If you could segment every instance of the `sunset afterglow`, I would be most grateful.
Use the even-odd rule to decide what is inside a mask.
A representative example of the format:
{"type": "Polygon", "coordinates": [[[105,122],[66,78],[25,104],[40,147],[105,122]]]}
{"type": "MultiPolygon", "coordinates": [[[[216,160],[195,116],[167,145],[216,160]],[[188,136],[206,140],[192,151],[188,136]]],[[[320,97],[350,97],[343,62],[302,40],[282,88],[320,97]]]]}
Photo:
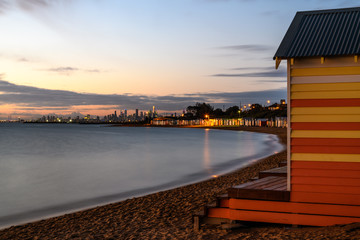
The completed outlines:
{"type": "Polygon", "coordinates": [[[61,1],[49,0],[5,0],[0,3],[0,28],[1,34],[0,57],[0,119],[17,118],[30,118],[44,114],[70,114],[76,112],[84,114],[103,115],[115,110],[126,109],[133,110],[137,108],[146,111],[155,106],[160,111],[181,111],[195,102],[205,102],[218,106],[230,106],[242,104],[265,104],[268,99],[272,104],[286,97],[286,68],[284,63],[276,72],[272,58],[280,41],[296,11],[323,8],[350,7],[356,5],[357,1],[314,1],[308,2],[288,1],[196,0],[174,1],[164,1],[66,0],[61,1]]]}

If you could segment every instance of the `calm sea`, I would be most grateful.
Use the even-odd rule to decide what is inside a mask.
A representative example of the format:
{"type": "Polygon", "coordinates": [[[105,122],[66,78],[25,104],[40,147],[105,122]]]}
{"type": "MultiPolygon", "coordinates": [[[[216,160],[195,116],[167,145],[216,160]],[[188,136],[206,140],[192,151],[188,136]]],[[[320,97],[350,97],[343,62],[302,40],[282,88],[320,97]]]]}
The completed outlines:
{"type": "Polygon", "coordinates": [[[0,227],[22,223],[108,203],[203,180],[247,165],[259,159],[270,155],[283,149],[276,136],[258,133],[201,129],[108,127],[102,125],[50,124],[35,124],[1,123],[0,131],[0,227]]]}

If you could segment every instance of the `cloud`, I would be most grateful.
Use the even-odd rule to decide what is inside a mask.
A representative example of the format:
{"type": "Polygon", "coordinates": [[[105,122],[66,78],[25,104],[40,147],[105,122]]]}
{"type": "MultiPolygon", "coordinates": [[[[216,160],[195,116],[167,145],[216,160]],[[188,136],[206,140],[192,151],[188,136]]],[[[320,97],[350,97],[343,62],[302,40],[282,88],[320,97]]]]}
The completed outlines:
{"type": "Polygon", "coordinates": [[[55,72],[61,74],[69,75],[78,71],[80,71],[92,73],[98,73],[102,72],[101,70],[97,69],[82,69],[74,67],[66,66],[68,67],[60,67],[44,69],[44,71],[55,72]]]}
{"type": "Polygon", "coordinates": [[[357,0],[341,0],[343,1],[335,0],[329,0],[325,1],[321,0],[319,0],[315,3],[317,4],[317,9],[321,9],[338,8],[356,7],[359,7],[359,1],[357,0]]]}
{"type": "Polygon", "coordinates": [[[68,67],[56,67],[58,68],[54,68],[44,69],[47,71],[55,72],[64,73],[68,73],[80,70],[78,68],[68,67]]]}
{"type": "Polygon", "coordinates": [[[9,8],[9,1],[7,0],[0,0],[0,13],[5,13],[9,8]]]}
{"type": "Polygon", "coordinates": [[[76,93],[71,91],[57,90],[52,90],[28,86],[14,84],[0,79],[0,104],[14,104],[23,108],[36,108],[40,109],[44,108],[57,109],[63,109],[74,106],[92,106],[96,105],[101,106],[119,106],[119,108],[136,109],[149,109],[154,105],[161,110],[171,111],[180,110],[197,102],[205,102],[215,104],[226,103],[230,105],[237,105],[239,101],[248,103],[265,102],[268,98],[273,102],[286,97],[286,88],[261,91],[243,92],[225,92],[203,93],[196,93],[160,96],[152,95],[113,94],[76,93]]]}
{"type": "MultiPolygon", "coordinates": [[[[66,107],[42,107],[41,110],[59,111],[62,110],[68,110],[68,108],[66,107]]],[[[36,107],[18,107],[15,109],[23,111],[35,111],[39,109],[36,107]]]]}
{"type": "Polygon", "coordinates": [[[17,5],[22,9],[27,11],[31,11],[35,9],[36,8],[43,7],[47,7],[51,5],[53,3],[57,1],[51,0],[16,0],[17,5]]]}
{"type": "Polygon", "coordinates": [[[281,80],[277,80],[273,79],[275,80],[257,80],[257,82],[262,83],[267,83],[265,82],[270,83],[285,83],[288,81],[285,79],[281,80]]]}
{"type": "Polygon", "coordinates": [[[238,45],[224,46],[219,48],[222,49],[226,49],[234,51],[241,51],[256,52],[260,52],[272,50],[274,49],[272,47],[267,45],[253,44],[245,44],[243,45],[238,45]]]}
{"type": "Polygon", "coordinates": [[[273,67],[258,68],[254,67],[242,67],[238,68],[233,68],[229,70],[235,71],[234,70],[238,71],[242,71],[243,72],[238,73],[221,73],[212,75],[210,76],[217,77],[263,77],[267,78],[278,77],[283,78],[287,76],[287,72],[285,68],[280,68],[277,70],[273,67]],[[245,72],[244,73],[243,71],[247,71],[245,72]]]}
{"type": "Polygon", "coordinates": [[[26,58],[22,57],[23,58],[19,58],[18,61],[21,62],[28,62],[30,61],[26,58]]]}
{"type": "Polygon", "coordinates": [[[262,14],[264,16],[274,16],[279,15],[279,11],[277,10],[271,10],[267,11],[263,11],[262,14]]]}
{"type": "Polygon", "coordinates": [[[251,70],[266,71],[270,71],[275,69],[275,67],[273,66],[269,67],[260,67],[262,68],[256,67],[242,67],[232,68],[228,70],[234,70],[238,71],[238,70],[242,71],[244,70],[246,71],[251,70]]]}
{"type": "Polygon", "coordinates": [[[215,77],[286,77],[286,71],[285,73],[281,71],[267,71],[265,72],[255,72],[247,73],[229,74],[215,74],[211,76],[215,77]]]}
{"type": "Polygon", "coordinates": [[[19,10],[24,11],[30,13],[34,15],[38,15],[40,13],[44,13],[44,12],[56,7],[62,7],[66,5],[67,3],[71,3],[75,1],[76,0],[0,0],[0,13],[4,14],[12,10],[19,10]]]}
{"type": "MultiPolygon", "coordinates": [[[[212,3],[221,2],[230,2],[233,0],[203,0],[206,2],[214,2],[212,3]]],[[[244,2],[251,2],[255,0],[237,0],[235,1],[244,2]]]]}
{"type": "Polygon", "coordinates": [[[98,73],[103,72],[98,69],[88,69],[83,71],[93,73],[98,73]]]}
{"type": "Polygon", "coordinates": [[[40,8],[44,8],[48,7],[52,4],[57,2],[59,1],[53,0],[0,0],[0,13],[5,13],[9,10],[13,8],[18,8],[22,10],[29,11],[33,11],[36,9],[40,8]]]}

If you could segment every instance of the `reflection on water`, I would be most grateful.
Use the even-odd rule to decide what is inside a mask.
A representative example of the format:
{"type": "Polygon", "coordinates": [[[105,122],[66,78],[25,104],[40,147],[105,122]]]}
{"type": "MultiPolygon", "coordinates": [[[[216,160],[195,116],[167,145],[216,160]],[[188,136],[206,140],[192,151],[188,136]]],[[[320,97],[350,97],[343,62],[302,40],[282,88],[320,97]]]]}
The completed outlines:
{"type": "Polygon", "coordinates": [[[8,124],[0,124],[0,226],[28,221],[92,206],[98,205],[194,182],[213,177],[236,168],[243,166],[282,149],[275,136],[256,133],[214,130],[165,128],[112,128],[95,125],[8,124]]]}
{"type": "Polygon", "coordinates": [[[203,166],[205,170],[206,170],[208,174],[212,176],[212,171],[210,157],[209,140],[209,130],[211,129],[205,129],[204,136],[204,145],[203,162],[203,166]]]}

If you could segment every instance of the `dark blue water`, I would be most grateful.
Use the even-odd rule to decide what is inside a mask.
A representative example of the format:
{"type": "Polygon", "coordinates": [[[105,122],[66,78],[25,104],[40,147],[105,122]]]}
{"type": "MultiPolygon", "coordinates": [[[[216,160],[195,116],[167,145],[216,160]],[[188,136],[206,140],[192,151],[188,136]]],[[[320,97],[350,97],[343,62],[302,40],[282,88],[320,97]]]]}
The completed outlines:
{"type": "Polygon", "coordinates": [[[247,165],[257,160],[270,155],[283,149],[276,136],[258,133],[231,131],[196,129],[107,127],[100,125],[25,124],[7,123],[1,123],[0,131],[0,227],[8,226],[95,206],[203,180],[247,165]]]}

